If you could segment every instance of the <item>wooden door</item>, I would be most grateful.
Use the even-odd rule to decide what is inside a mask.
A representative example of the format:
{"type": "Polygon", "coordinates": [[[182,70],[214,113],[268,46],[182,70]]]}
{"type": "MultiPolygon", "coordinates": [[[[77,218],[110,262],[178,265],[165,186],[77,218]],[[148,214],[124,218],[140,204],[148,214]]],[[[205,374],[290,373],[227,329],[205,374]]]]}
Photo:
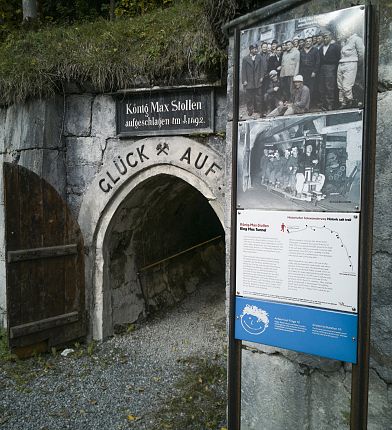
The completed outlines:
{"type": "Polygon", "coordinates": [[[26,168],[8,163],[4,163],[5,234],[6,246],[7,309],[9,342],[11,349],[20,356],[26,356],[36,351],[41,352],[53,346],[63,344],[85,336],[85,297],[83,240],[78,224],[73,218],[66,204],[54,188],[43,179],[26,168]]]}

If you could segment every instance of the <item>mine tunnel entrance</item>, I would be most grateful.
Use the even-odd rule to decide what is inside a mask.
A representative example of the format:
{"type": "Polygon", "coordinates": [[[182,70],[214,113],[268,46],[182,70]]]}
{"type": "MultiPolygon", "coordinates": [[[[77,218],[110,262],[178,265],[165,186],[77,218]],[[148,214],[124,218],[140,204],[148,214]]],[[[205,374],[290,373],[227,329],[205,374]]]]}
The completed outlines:
{"type": "Polygon", "coordinates": [[[220,298],[221,306],[224,310],[225,270],[225,254],[224,231],[220,221],[206,198],[192,186],[183,180],[167,174],[159,174],[148,179],[137,186],[124,200],[112,218],[105,240],[104,247],[105,268],[104,319],[108,327],[107,333],[114,332],[133,322],[141,321],[158,311],[168,309],[180,302],[199,288],[207,289],[207,293],[220,298]]]}

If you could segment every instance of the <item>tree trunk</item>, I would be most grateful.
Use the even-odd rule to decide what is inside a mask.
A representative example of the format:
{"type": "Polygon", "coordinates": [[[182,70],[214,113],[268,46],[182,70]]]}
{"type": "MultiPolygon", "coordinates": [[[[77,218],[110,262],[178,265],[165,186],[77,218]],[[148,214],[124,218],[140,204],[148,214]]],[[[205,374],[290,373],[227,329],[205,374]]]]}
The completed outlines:
{"type": "Polygon", "coordinates": [[[28,21],[35,20],[37,17],[37,0],[22,0],[23,16],[23,21],[28,21]]]}
{"type": "Polygon", "coordinates": [[[115,18],[115,0],[110,0],[110,12],[109,10],[110,19],[112,22],[115,18]]]}

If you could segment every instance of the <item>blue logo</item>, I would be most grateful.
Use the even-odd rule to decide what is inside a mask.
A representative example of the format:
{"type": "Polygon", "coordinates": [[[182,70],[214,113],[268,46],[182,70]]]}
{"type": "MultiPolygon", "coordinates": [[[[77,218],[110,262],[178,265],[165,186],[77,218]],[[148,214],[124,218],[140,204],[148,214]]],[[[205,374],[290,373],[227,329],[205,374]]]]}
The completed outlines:
{"type": "Polygon", "coordinates": [[[260,308],[256,306],[247,304],[244,308],[242,313],[240,316],[242,328],[248,333],[254,335],[258,335],[263,333],[269,326],[269,322],[268,313],[260,308]]]}

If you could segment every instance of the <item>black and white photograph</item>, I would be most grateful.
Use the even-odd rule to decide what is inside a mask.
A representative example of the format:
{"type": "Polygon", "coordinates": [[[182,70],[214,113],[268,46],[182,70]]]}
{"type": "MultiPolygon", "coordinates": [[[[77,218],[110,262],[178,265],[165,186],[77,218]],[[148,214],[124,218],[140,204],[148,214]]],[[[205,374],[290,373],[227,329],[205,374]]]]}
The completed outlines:
{"type": "Polygon", "coordinates": [[[357,110],[335,113],[322,113],[244,121],[239,123],[237,179],[238,183],[237,200],[238,207],[246,209],[261,209],[354,212],[360,210],[360,190],[362,155],[362,110],[357,110]]]}
{"type": "Polygon", "coordinates": [[[305,17],[279,23],[249,29],[241,32],[240,53],[240,119],[271,117],[345,109],[362,108],[364,99],[365,11],[363,5],[320,15],[305,17]]]}

